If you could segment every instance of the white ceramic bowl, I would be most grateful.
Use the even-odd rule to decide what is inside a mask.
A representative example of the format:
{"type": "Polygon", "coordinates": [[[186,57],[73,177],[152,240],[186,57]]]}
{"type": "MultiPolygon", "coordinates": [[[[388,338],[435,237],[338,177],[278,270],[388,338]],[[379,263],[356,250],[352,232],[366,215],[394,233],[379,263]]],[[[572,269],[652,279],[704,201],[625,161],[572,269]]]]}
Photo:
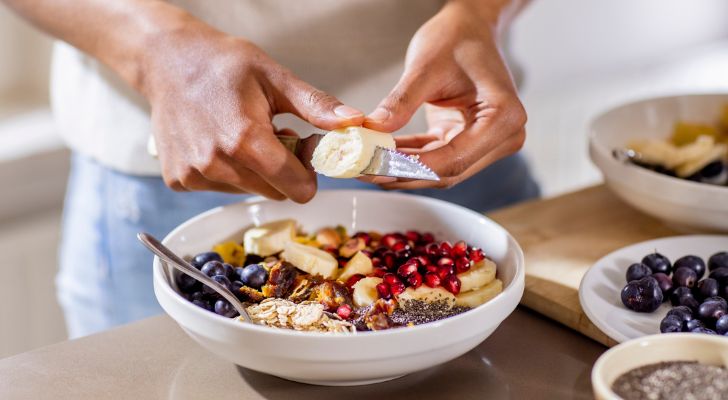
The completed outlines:
{"type": "Polygon", "coordinates": [[[436,322],[413,327],[376,332],[361,332],[350,336],[280,330],[247,324],[222,317],[193,305],[175,291],[176,285],[168,277],[172,272],[156,258],[154,262],[154,288],[158,301],[168,314],[199,344],[222,358],[244,367],[295,381],[327,385],[349,385],[373,383],[390,379],[440,364],[466,353],[487,338],[516,307],[524,292],[524,267],[523,254],[518,244],[502,227],[478,213],[446,202],[417,196],[375,191],[322,191],[306,205],[266,200],[255,200],[214,209],[193,218],[179,226],[164,239],[165,244],[182,256],[209,250],[215,243],[232,238],[241,240],[243,231],[252,225],[284,218],[295,218],[306,231],[312,231],[324,226],[343,225],[351,231],[368,230],[386,231],[413,229],[432,232],[439,238],[451,241],[461,239],[481,248],[498,264],[498,277],[505,283],[503,292],[487,303],[465,313],[436,322]]]}
{"type": "Polygon", "coordinates": [[[631,340],[616,346],[603,354],[597,361],[592,370],[591,376],[595,397],[599,400],[619,400],[620,398],[611,390],[611,386],[616,379],[623,374],[633,369],[644,365],[667,361],[696,361],[701,363],[719,366],[728,366],[728,338],[716,335],[688,333],[670,333],[653,335],[631,340]]]}
{"type": "Polygon", "coordinates": [[[692,122],[715,123],[720,113],[720,107],[728,102],[728,94],[706,94],[702,95],[683,95],[642,100],[615,108],[600,115],[592,122],[589,143],[590,157],[602,172],[609,187],[626,202],[646,213],[679,226],[724,231],[728,231],[728,188],[693,182],[663,175],[641,167],[617,161],[611,154],[615,148],[624,148],[632,138],[668,137],[671,133],[675,122],[679,120],[692,122]]]}

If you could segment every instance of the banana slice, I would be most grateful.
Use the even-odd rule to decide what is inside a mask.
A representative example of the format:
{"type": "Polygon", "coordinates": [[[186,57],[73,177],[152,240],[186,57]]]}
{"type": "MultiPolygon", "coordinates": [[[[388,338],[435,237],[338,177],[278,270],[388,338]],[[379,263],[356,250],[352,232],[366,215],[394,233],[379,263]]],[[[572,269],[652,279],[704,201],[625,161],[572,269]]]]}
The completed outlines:
{"type": "Polygon", "coordinates": [[[245,251],[249,254],[254,254],[265,257],[281,252],[284,248],[285,244],[293,240],[296,233],[296,224],[294,220],[290,219],[280,220],[264,224],[247,230],[244,235],[244,245],[245,251]]]}
{"type": "Polygon", "coordinates": [[[379,132],[361,127],[348,127],[328,132],[321,140],[314,151],[311,163],[315,171],[323,175],[335,178],[351,178],[359,176],[370,163],[377,146],[395,149],[395,142],[391,134],[379,132]]]}
{"type": "Polygon", "coordinates": [[[356,274],[360,274],[367,275],[373,272],[373,266],[370,258],[360,251],[355,254],[347,263],[344,268],[339,275],[338,280],[345,282],[349,277],[356,274]]]}
{"type": "Polygon", "coordinates": [[[661,165],[669,169],[673,169],[680,164],[679,151],[677,147],[670,143],[662,139],[642,139],[631,141],[627,147],[639,153],[640,153],[643,161],[651,164],[661,165]]]}
{"type": "Polygon", "coordinates": [[[451,308],[456,302],[456,297],[451,293],[442,287],[433,288],[423,285],[416,289],[410,287],[397,296],[400,307],[406,310],[408,301],[411,300],[417,300],[429,303],[443,302],[451,308]]]}
{"type": "Polygon", "coordinates": [[[496,275],[496,264],[492,261],[488,259],[485,259],[475,264],[466,272],[458,274],[457,275],[461,283],[460,293],[465,292],[485,286],[494,280],[496,275]]]}
{"type": "Polygon", "coordinates": [[[725,144],[713,145],[709,150],[703,153],[679,166],[676,170],[677,177],[688,177],[696,173],[712,162],[718,160],[725,158],[728,151],[728,146],[725,144]]]}
{"type": "Polygon", "coordinates": [[[313,275],[319,275],[326,279],[335,279],[338,272],[338,261],[329,253],[314,247],[298,243],[294,241],[289,241],[285,244],[282,255],[282,258],[299,269],[313,275]]]}
{"type": "Polygon", "coordinates": [[[352,296],[354,304],[359,307],[367,306],[373,304],[379,297],[376,287],[378,284],[383,282],[383,278],[373,277],[367,277],[362,279],[352,286],[353,294],[352,296]]]}
{"type": "Polygon", "coordinates": [[[499,279],[495,279],[487,285],[479,289],[458,294],[455,298],[455,303],[460,306],[464,306],[474,308],[488,301],[497,295],[502,292],[503,284],[499,279]]]}

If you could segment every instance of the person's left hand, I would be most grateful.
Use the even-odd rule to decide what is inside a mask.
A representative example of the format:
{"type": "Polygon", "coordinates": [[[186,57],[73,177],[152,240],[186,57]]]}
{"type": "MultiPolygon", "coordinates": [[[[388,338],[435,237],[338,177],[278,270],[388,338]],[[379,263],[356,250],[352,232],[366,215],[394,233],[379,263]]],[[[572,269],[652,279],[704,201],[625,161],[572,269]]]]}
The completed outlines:
{"type": "Polygon", "coordinates": [[[519,150],[525,141],[526,114],[497,45],[496,19],[488,16],[495,11],[476,7],[468,1],[449,1],[440,12],[420,28],[411,41],[407,53],[404,73],[394,89],[365,120],[364,126],[381,131],[392,132],[403,127],[422,104],[427,103],[438,107],[428,107],[427,113],[429,129],[427,133],[396,137],[398,150],[419,154],[421,161],[433,169],[442,179],[438,182],[382,178],[369,179],[387,189],[410,189],[428,187],[450,187],[466,179],[492,163],[519,150]]]}

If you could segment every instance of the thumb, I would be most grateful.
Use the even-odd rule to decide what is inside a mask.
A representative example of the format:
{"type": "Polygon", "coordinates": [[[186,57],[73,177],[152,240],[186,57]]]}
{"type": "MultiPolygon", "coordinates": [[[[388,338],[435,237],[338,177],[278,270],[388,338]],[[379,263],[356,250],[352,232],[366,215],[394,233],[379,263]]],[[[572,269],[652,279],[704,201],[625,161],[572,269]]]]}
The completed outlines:
{"type": "Polygon", "coordinates": [[[374,111],[365,118],[364,126],[373,129],[386,132],[392,132],[401,128],[406,125],[418,109],[427,99],[430,89],[427,78],[425,80],[423,74],[412,74],[405,72],[398,83],[385,99],[383,99],[374,111]]]}
{"type": "Polygon", "coordinates": [[[362,125],[364,118],[364,112],[341,103],[337,98],[322,91],[293,76],[286,84],[277,101],[279,110],[283,112],[291,112],[300,118],[321,129],[330,130],[347,126],[362,125]]]}

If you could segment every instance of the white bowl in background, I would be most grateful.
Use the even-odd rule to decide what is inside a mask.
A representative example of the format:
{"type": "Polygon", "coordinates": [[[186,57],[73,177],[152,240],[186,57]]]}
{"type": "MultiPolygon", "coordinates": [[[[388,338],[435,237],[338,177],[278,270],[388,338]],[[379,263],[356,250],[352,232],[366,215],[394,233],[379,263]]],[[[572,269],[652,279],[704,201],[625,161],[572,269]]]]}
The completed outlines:
{"type": "Polygon", "coordinates": [[[465,313],[446,319],[413,327],[345,335],[289,331],[247,324],[223,317],[197,307],[177,293],[173,277],[177,274],[162,264],[157,257],[154,261],[154,288],[157,299],[165,311],[198,343],[221,358],[250,369],[300,382],[328,385],[351,385],[372,383],[387,380],[444,363],[469,351],[486,339],[517,306],[524,291],[524,262],[522,250],[506,230],[481,214],[447,202],[423,197],[380,191],[322,191],[310,202],[304,205],[259,199],[214,209],[188,220],[170,233],[162,242],[179,255],[186,256],[209,250],[215,244],[228,239],[241,240],[243,231],[252,225],[285,218],[295,218],[306,231],[313,231],[321,227],[341,224],[351,231],[374,230],[381,232],[412,229],[433,232],[437,238],[453,241],[464,240],[483,249],[498,265],[498,278],[504,282],[504,291],[487,303],[465,313]]]}
{"type": "Polygon", "coordinates": [[[671,333],[647,336],[622,343],[605,352],[596,362],[591,373],[591,377],[595,398],[599,400],[619,400],[620,398],[611,390],[611,386],[618,377],[631,370],[645,365],[670,361],[696,361],[700,363],[718,366],[728,366],[728,338],[716,335],[689,333],[671,333]]]}
{"type": "Polygon", "coordinates": [[[638,138],[667,138],[671,133],[675,122],[682,121],[705,123],[713,123],[718,119],[721,107],[728,103],[728,94],[704,94],[700,95],[682,95],[649,99],[626,104],[603,113],[592,122],[589,143],[589,151],[592,160],[602,172],[608,186],[625,201],[643,212],[679,226],[712,230],[728,231],[728,187],[724,187],[694,182],[660,174],[644,168],[616,160],[611,154],[614,149],[625,147],[630,140],[638,138]]]}

